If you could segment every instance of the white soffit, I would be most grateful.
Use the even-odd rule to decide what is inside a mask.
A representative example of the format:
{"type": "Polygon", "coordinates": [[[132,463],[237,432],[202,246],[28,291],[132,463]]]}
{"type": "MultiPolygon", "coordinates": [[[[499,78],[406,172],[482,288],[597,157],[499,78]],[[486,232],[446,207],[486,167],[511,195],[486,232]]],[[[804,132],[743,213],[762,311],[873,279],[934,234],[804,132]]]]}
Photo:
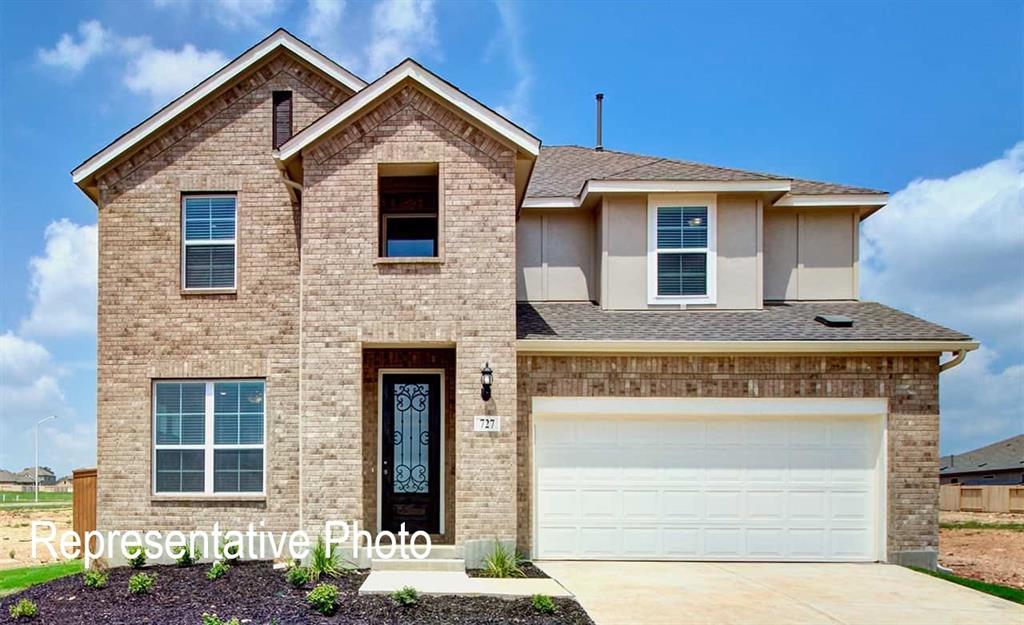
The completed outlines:
{"type": "Polygon", "coordinates": [[[249,68],[279,48],[284,48],[354,92],[358,92],[367,85],[364,81],[283,29],[279,29],[171,103],[91,157],[71,172],[76,185],[87,179],[103,167],[141,142],[175,118],[234,79],[249,68]]]}
{"type": "Polygon", "coordinates": [[[405,79],[410,79],[423,86],[447,103],[527,153],[535,157],[539,154],[540,140],[480,103],[410,59],[407,59],[341,105],[294,136],[275,152],[275,157],[282,161],[286,161],[345,121],[357,114],[360,110],[374,102],[405,79]]]}
{"type": "Polygon", "coordinates": [[[883,206],[888,202],[889,196],[885,192],[876,194],[788,194],[774,203],[774,207],[832,207],[855,206],[883,206]]]}
{"type": "Polygon", "coordinates": [[[787,179],[765,179],[763,180],[715,181],[662,180],[588,180],[579,195],[574,197],[528,197],[524,199],[523,208],[577,208],[583,205],[589,195],[599,193],[715,193],[748,192],[785,193],[791,189],[791,181],[787,179]]]}

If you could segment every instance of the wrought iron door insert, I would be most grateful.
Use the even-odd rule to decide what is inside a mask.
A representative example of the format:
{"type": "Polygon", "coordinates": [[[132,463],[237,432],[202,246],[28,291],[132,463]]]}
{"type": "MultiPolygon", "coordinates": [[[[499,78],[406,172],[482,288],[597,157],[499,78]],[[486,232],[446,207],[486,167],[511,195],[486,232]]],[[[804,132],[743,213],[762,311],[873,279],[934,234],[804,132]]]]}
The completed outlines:
{"type": "Polygon", "coordinates": [[[440,374],[383,374],[381,393],[382,408],[381,473],[382,477],[381,500],[381,529],[395,531],[404,523],[408,532],[423,530],[433,534],[440,533],[440,483],[441,401],[440,374]]]}

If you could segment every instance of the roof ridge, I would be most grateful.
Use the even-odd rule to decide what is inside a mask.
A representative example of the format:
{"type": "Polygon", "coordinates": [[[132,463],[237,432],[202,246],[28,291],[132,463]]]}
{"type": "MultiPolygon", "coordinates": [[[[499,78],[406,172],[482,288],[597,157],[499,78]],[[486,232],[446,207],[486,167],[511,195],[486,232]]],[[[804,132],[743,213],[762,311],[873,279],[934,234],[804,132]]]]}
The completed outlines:
{"type": "MultiPolygon", "coordinates": [[[[767,179],[780,180],[793,180],[794,177],[752,170],[676,158],[655,156],[654,155],[604,148],[600,151],[575,144],[567,144],[565,145],[557,145],[545,146],[546,148],[567,147],[580,149],[593,152],[617,154],[625,156],[654,159],[655,162],[669,162],[678,164],[712,168],[718,170],[735,172],[744,174],[761,176],[767,179]]],[[[649,165],[654,163],[645,163],[649,165]]]]}

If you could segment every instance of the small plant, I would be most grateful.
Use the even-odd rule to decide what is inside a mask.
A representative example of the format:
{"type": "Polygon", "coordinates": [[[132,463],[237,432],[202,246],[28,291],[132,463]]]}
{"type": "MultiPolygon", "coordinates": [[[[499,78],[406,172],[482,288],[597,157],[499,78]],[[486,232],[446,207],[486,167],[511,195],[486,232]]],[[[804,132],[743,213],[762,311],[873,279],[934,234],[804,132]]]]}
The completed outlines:
{"type": "Polygon", "coordinates": [[[106,587],[108,584],[108,573],[96,568],[91,568],[83,574],[83,583],[85,587],[97,589],[106,587]]]}
{"type": "Polygon", "coordinates": [[[153,588],[157,575],[155,574],[150,575],[143,573],[139,573],[130,577],[128,584],[129,593],[136,595],[148,594],[153,588]]]}
{"type": "Polygon", "coordinates": [[[531,599],[531,605],[536,612],[544,614],[553,614],[557,610],[553,600],[550,596],[542,594],[534,594],[531,599]]]}
{"type": "Polygon", "coordinates": [[[295,588],[300,588],[305,586],[310,580],[309,568],[297,565],[289,568],[285,575],[286,581],[295,588]]]}
{"type": "Polygon", "coordinates": [[[220,560],[216,560],[211,565],[207,573],[207,579],[211,581],[218,579],[226,575],[231,566],[220,560]]]}
{"type": "Polygon", "coordinates": [[[322,583],[317,585],[314,589],[307,594],[307,601],[313,609],[323,615],[328,616],[334,613],[337,608],[339,589],[335,586],[330,584],[322,583]]]}
{"type": "Polygon", "coordinates": [[[517,578],[526,577],[520,566],[522,559],[515,551],[504,546],[496,540],[493,550],[484,558],[483,576],[487,577],[498,578],[517,578]]]}
{"type": "Polygon", "coordinates": [[[38,608],[36,603],[27,599],[21,599],[20,601],[10,606],[9,613],[12,619],[30,619],[35,617],[38,613],[38,608]]]}
{"type": "Polygon", "coordinates": [[[240,625],[240,620],[236,617],[226,621],[221,619],[217,614],[203,613],[202,616],[202,625],[240,625]]]}
{"type": "Polygon", "coordinates": [[[183,568],[192,566],[199,560],[199,555],[193,545],[183,547],[175,559],[178,566],[183,568]]]}
{"type": "Polygon", "coordinates": [[[216,551],[217,559],[224,560],[231,562],[235,562],[239,560],[241,555],[241,546],[237,541],[232,543],[218,544],[216,551]]]}
{"type": "Polygon", "coordinates": [[[392,592],[390,596],[394,603],[400,606],[410,606],[416,603],[419,597],[418,591],[413,586],[405,586],[392,592]]]}
{"type": "Polygon", "coordinates": [[[145,550],[140,546],[127,549],[128,563],[134,568],[141,568],[146,565],[147,559],[145,550]]]}
{"type": "Polygon", "coordinates": [[[340,558],[336,552],[331,553],[329,545],[324,541],[323,536],[319,536],[316,544],[313,548],[310,555],[310,560],[308,568],[310,581],[317,581],[323,576],[335,578],[348,574],[348,569],[340,562],[340,558]]]}

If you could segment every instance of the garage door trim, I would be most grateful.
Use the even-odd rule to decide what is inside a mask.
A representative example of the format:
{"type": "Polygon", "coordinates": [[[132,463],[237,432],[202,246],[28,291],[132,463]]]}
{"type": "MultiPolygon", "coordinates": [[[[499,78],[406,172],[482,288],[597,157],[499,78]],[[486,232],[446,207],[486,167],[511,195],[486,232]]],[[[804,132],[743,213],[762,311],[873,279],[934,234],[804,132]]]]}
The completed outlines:
{"type": "Polygon", "coordinates": [[[878,450],[876,465],[876,560],[883,562],[887,560],[888,516],[887,504],[888,446],[888,400],[883,398],[647,398],[625,397],[564,397],[536,397],[532,399],[531,450],[531,550],[533,558],[537,556],[539,517],[537,469],[537,449],[536,422],[547,417],[629,416],[722,417],[801,417],[864,418],[875,419],[879,427],[878,450]]]}

